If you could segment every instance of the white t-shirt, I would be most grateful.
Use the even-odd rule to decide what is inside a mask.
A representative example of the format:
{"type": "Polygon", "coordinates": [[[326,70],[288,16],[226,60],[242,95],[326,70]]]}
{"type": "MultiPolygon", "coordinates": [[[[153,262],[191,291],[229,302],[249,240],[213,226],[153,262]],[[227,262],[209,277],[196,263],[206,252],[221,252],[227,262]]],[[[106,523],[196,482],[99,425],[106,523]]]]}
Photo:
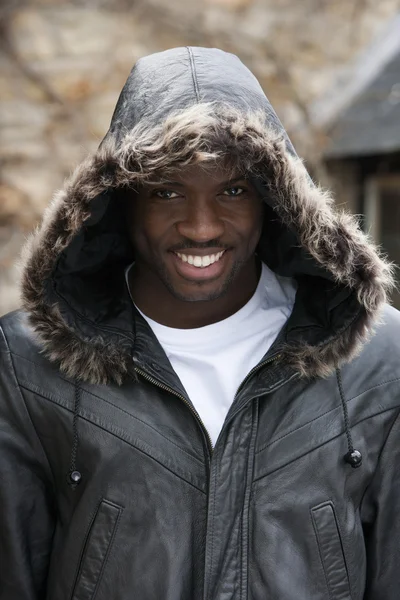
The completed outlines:
{"type": "Polygon", "coordinates": [[[214,445],[217,439],[238,388],[251,369],[255,367],[269,349],[292,311],[296,290],[295,281],[276,275],[263,263],[260,280],[253,296],[241,309],[228,318],[213,324],[193,329],[176,329],[159,324],[139,311],[153,330],[205,426],[214,445]]]}

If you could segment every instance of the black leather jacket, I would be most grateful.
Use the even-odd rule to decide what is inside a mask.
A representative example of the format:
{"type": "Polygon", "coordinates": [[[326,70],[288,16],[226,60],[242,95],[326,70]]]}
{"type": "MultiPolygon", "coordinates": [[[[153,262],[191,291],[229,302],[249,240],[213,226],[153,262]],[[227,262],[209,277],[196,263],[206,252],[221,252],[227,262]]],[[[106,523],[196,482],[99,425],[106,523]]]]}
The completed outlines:
{"type": "Polygon", "coordinates": [[[0,599],[10,600],[398,600],[400,587],[400,431],[400,315],[386,306],[381,325],[377,321],[390,281],[389,269],[350,218],[337,214],[327,199],[309,180],[257,83],[236,58],[212,49],[178,49],[142,60],[133,71],[118,105],[110,132],[97,153],[80,166],[45,216],[42,227],[27,245],[22,290],[24,310],[0,318],[0,599]],[[122,272],[133,258],[114,191],[169,158],[184,162],[188,145],[176,144],[174,115],[166,130],[158,126],[172,110],[162,94],[189,108],[195,100],[202,116],[194,125],[184,111],[176,117],[184,140],[193,142],[193,126],[198,133],[197,148],[234,142],[239,156],[259,165],[256,180],[266,204],[266,227],[257,252],[276,272],[297,278],[298,289],[294,311],[274,345],[239,388],[215,448],[155,336],[131,304],[122,272]],[[155,135],[162,139],[156,156],[147,132],[134,127],[153,118],[155,135]],[[224,111],[201,104],[214,95],[228,99],[224,111]],[[253,115],[256,103],[268,119],[262,128],[253,115]],[[159,79],[175,72],[163,88],[159,79]],[[137,82],[141,91],[135,104],[137,82]],[[235,72],[234,98],[231,82],[235,72]]]}

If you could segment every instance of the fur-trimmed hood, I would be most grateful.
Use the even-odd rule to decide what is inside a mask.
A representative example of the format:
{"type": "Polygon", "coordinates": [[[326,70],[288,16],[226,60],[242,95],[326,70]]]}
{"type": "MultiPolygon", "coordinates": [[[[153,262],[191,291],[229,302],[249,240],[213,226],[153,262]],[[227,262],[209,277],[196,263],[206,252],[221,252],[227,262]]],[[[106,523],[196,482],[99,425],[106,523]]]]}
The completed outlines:
{"type": "Polygon", "coordinates": [[[324,376],[356,354],[370,333],[393,282],[391,268],[381,257],[350,215],[337,211],[330,196],[313,184],[256,79],[236,57],[218,50],[199,48],[178,48],[141,59],[134,67],[120,96],[109,131],[98,150],[78,167],[46,211],[42,224],[27,242],[23,255],[22,298],[32,326],[45,353],[69,376],[94,383],[121,382],[132,370],[135,342],[135,312],[126,289],[123,270],[135,259],[125,228],[117,189],[136,185],[168,170],[196,162],[207,162],[228,157],[231,163],[251,175],[266,204],[266,216],[258,253],[262,260],[278,274],[296,278],[298,285],[295,307],[286,327],[281,356],[304,376],[324,376]]]}

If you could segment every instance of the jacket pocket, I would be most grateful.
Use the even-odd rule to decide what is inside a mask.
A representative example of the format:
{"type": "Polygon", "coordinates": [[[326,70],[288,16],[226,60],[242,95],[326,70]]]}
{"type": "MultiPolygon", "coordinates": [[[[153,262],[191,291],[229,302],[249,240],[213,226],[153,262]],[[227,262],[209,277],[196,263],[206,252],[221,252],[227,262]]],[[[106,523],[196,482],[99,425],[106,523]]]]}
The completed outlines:
{"type": "Polygon", "coordinates": [[[351,596],[348,573],[339,529],[333,503],[329,501],[311,508],[311,515],[320,555],[323,568],[329,593],[329,600],[351,600],[351,596]]]}
{"type": "Polygon", "coordinates": [[[93,600],[100,582],[107,560],[122,510],[122,508],[106,500],[102,500],[92,521],[86,540],[73,593],[70,600],[93,600]]]}

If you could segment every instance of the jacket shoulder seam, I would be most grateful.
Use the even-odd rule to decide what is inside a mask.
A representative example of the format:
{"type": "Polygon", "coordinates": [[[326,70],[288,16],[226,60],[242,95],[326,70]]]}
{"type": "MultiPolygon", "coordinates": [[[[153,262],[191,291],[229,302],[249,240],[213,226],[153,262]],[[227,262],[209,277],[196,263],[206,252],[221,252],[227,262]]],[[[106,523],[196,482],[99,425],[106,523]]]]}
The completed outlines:
{"type": "MultiPolygon", "coordinates": [[[[134,448],[138,451],[148,456],[160,464],[174,475],[186,483],[190,485],[199,491],[204,494],[204,490],[202,489],[192,481],[190,481],[180,474],[176,472],[173,468],[162,462],[158,458],[142,448],[140,445],[134,443],[112,427],[108,426],[106,427],[101,423],[94,420],[93,413],[86,412],[80,408],[79,417],[96,427],[99,428],[123,442],[134,448]]],[[[71,412],[74,410],[59,402],[53,394],[46,394],[38,389],[36,391],[21,384],[22,388],[33,393],[47,401],[52,403],[64,410],[71,412]]],[[[186,453],[192,460],[194,458],[186,453]]]]}
{"type": "MultiPolygon", "coordinates": [[[[260,448],[255,452],[258,454],[267,448],[271,446],[277,442],[283,439],[323,417],[341,407],[338,405],[321,414],[291,430],[283,435],[268,442],[260,448]]],[[[400,382],[400,377],[398,378],[382,382],[370,388],[364,390],[358,394],[346,400],[347,404],[348,403],[357,398],[363,394],[381,386],[391,383],[400,382]]],[[[395,409],[398,408],[400,409],[400,398],[398,405],[388,407],[384,407],[381,405],[378,406],[382,409],[373,414],[368,416],[367,418],[373,418],[376,416],[395,409]]],[[[364,420],[364,417],[359,421],[355,421],[352,426],[356,425],[364,420]]]]}
{"type": "MultiPolygon", "coordinates": [[[[262,474],[257,476],[253,481],[253,483],[259,481],[265,477],[269,476],[278,471],[284,468],[290,464],[315,451],[343,435],[345,431],[342,431],[330,438],[323,441],[319,444],[304,452],[290,459],[283,464],[273,468],[273,469],[262,474]]],[[[391,407],[373,415],[368,416],[355,423],[352,423],[352,427],[353,427],[367,420],[388,412],[392,412],[398,410],[400,411],[399,407],[391,407]]],[[[270,444],[271,446],[275,441],[270,444]]]]}
{"type": "MultiPolygon", "coordinates": [[[[203,464],[198,457],[190,453],[179,445],[164,435],[156,428],[141,419],[135,415],[126,411],[112,402],[90,391],[83,387],[79,387],[79,389],[90,396],[99,400],[111,406],[116,410],[125,414],[148,427],[154,431],[169,443],[173,445],[192,459],[201,464],[203,464]]],[[[39,385],[26,381],[21,381],[20,386],[21,388],[38,395],[45,399],[58,405],[62,406],[72,413],[75,412],[73,408],[68,408],[63,405],[57,400],[57,396],[43,389],[39,385]]],[[[64,378],[60,377],[65,382],[72,385],[71,381],[64,378]]]]}
{"type": "Polygon", "coordinates": [[[187,49],[189,56],[192,76],[194,89],[196,97],[196,101],[200,103],[200,97],[198,81],[197,76],[196,67],[193,52],[191,48],[187,46],[187,49]]]}
{"type": "Polygon", "coordinates": [[[155,427],[149,424],[138,417],[132,414],[108,400],[89,391],[84,388],[79,388],[83,391],[94,398],[97,398],[101,401],[111,406],[115,409],[135,419],[141,423],[148,427],[154,431],[163,438],[183,452],[187,455],[192,459],[196,460],[199,464],[203,464],[201,460],[197,456],[193,455],[188,452],[183,448],[170,439],[164,435],[155,427]]]}
{"type": "MultiPolygon", "coordinates": [[[[372,391],[372,390],[388,384],[393,383],[400,382],[400,376],[395,378],[383,381],[363,390],[357,394],[347,399],[347,403],[357,398],[367,392],[372,391]]],[[[400,405],[400,400],[399,402],[399,407],[400,405]]]]}

